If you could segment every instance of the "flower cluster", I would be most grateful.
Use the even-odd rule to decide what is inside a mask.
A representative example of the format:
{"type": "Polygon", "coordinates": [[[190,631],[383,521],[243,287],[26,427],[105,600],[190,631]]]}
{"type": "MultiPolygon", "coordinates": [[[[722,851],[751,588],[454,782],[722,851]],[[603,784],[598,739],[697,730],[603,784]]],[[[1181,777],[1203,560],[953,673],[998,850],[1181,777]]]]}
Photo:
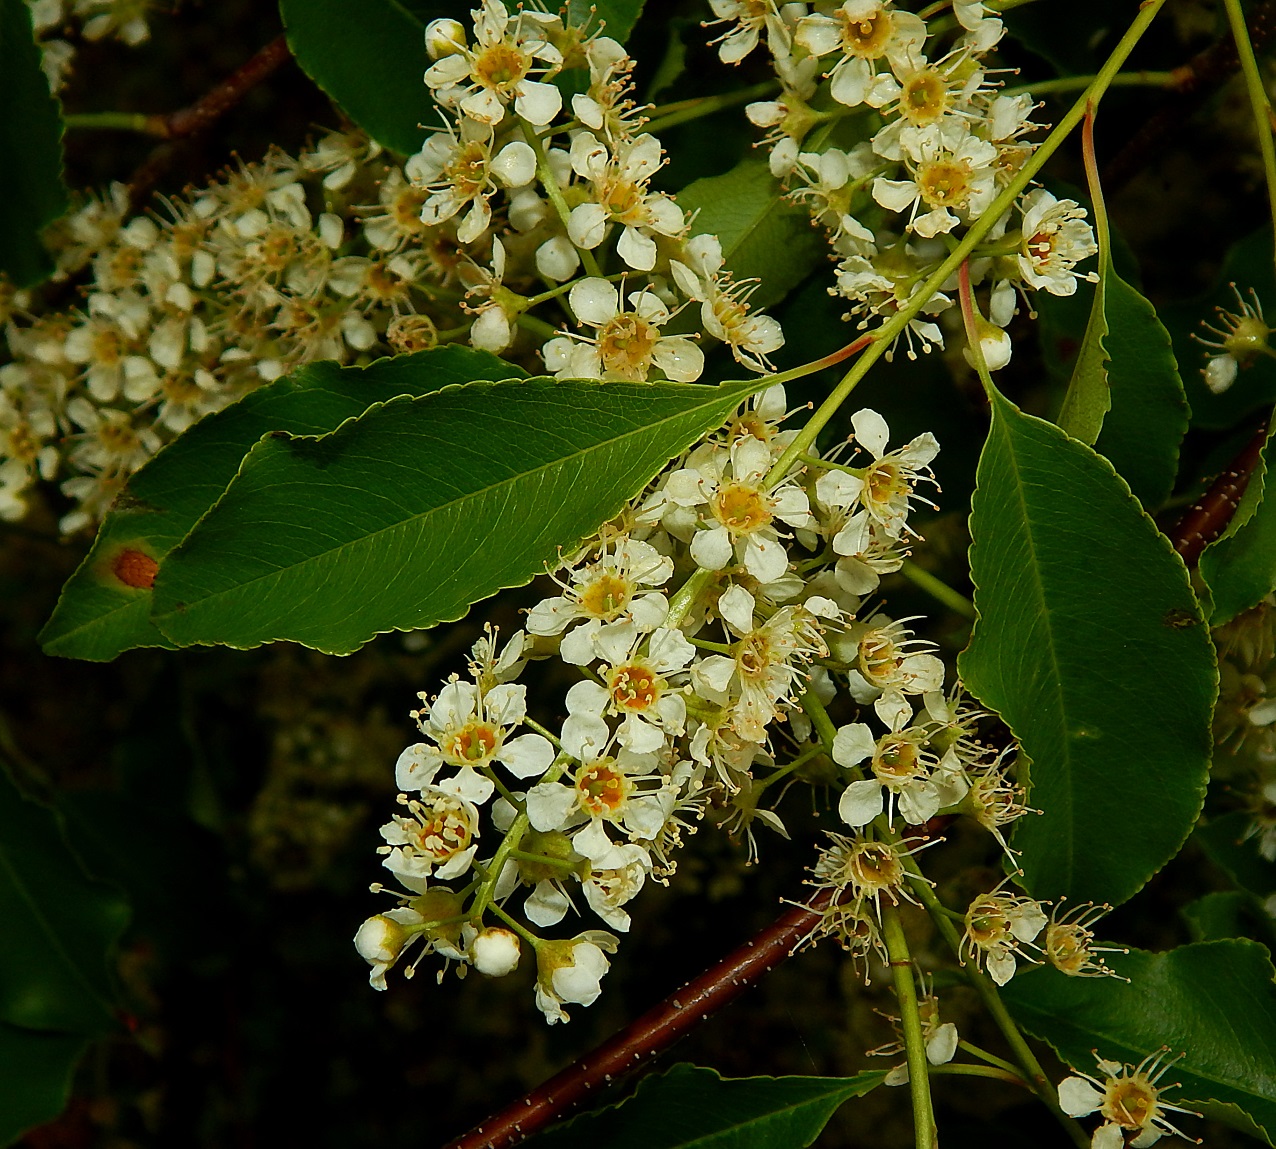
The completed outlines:
{"type": "Polygon", "coordinates": [[[33,27],[42,49],[42,66],[51,90],[55,93],[61,89],[72,66],[75,53],[75,43],[62,37],[69,27],[78,26],[78,36],[90,42],[113,38],[133,48],[150,39],[148,12],[156,6],[152,0],[27,0],[33,27]]]}
{"type": "MultiPolygon", "coordinates": [[[[791,199],[804,203],[825,231],[839,261],[835,294],[847,300],[861,328],[890,319],[916,296],[947,253],[941,237],[954,236],[986,212],[1031,151],[1033,101],[1029,94],[1002,91],[986,59],[1002,37],[1003,25],[978,2],[954,4],[958,35],[941,45],[919,15],[896,8],[890,0],[851,0],[777,5],[774,0],[750,4],[716,0],[713,11],[728,28],[716,39],[723,62],[737,63],[765,40],[783,90],[776,98],[749,105],[750,121],[767,132],[771,172],[789,182],[791,199]],[[844,120],[867,125],[857,142],[828,143],[829,132],[812,129],[844,120]]],[[[980,337],[990,369],[1008,362],[1012,344],[1003,330],[1016,312],[1016,298],[1036,289],[1067,296],[1076,290],[1076,264],[1098,250],[1080,205],[1039,188],[1027,191],[996,223],[972,258],[972,282],[988,285],[986,335],[980,337]]],[[[903,333],[910,357],[944,342],[935,317],[951,305],[952,283],[930,293],[903,333]]]]}
{"type": "Polygon", "coordinates": [[[69,533],[99,521],[131,472],[202,416],[311,361],[361,362],[457,340],[565,378],[693,381],[701,377],[708,343],[721,344],[749,370],[766,371],[784,336],[777,321],[749,309],[752,283],[732,281],[716,237],[697,233],[673,198],[651,188],[665,155],[630,96],[633,62],[616,41],[530,9],[511,14],[499,0],[484,0],[469,30],[452,19],[433,22],[424,45],[433,61],[424,75],[442,123],[402,165],[358,132],[330,134],[297,157],[274,151],[259,163],[241,164],[217,183],[164,202],[157,212],[132,216],[124,187],[91,197],[47,233],[61,279],[83,284],[84,307],[44,311],[39,294],[0,287],[0,317],[9,361],[0,366],[0,517],[21,518],[38,481],[57,481],[72,504],[61,525],[69,533]],[[590,84],[566,105],[553,78],[564,68],[587,68],[590,84]],[[560,330],[528,311],[547,308],[560,330]],[[678,334],[664,330],[685,309],[678,334]]]}

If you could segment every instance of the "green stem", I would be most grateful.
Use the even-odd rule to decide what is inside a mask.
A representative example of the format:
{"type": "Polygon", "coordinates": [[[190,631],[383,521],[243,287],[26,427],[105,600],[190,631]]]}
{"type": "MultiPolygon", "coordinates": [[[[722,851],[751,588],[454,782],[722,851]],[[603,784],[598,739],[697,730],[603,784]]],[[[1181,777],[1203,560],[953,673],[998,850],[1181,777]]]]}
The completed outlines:
{"type": "Polygon", "coordinates": [[[164,137],[166,133],[162,126],[163,118],[144,113],[135,113],[105,111],[99,112],[67,114],[63,116],[64,126],[68,129],[109,130],[124,130],[146,135],[164,137]]]}
{"type": "Polygon", "coordinates": [[[1276,148],[1273,141],[1273,112],[1258,66],[1248,32],[1240,0],[1223,0],[1250,101],[1264,170],[1274,231],[1276,234],[1276,148]]]}
{"type": "Polygon", "coordinates": [[[500,905],[492,904],[491,908],[493,913],[505,922],[535,950],[543,940],[529,930],[505,911],[500,905]]]}
{"type": "Polygon", "coordinates": [[[911,560],[905,559],[900,571],[903,576],[961,617],[974,621],[976,617],[974,605],[972,601],[911,560]]]}
{"type": "Polygon", "coordinates": [[[831,753],[836,734],[836,730],[823,704],[813,691],[808,689],[800,696],[799,703],[811,722],[826,752],[831,753]]]}
{"type": "Polygon", "coordinates": [[[653,134],[679,124],[709,115],[733,106],[775,94],[780,90],[777,81],[769,80],[744,88],[712,96],[680,101],[653,110],[652,118],[642,127],[644,131],[653,134]]]}
{"type": "MultiPolygon", "coordinates": [[[[974,987],[1011,1049],[1022,1070],[1025,1081],[1063,1126],[1079,1149],[1090,1149],[1090,1137],[1074,1119],[1065,1114],[1059,1106],[1057,1092],[1002,1001],[993,983],[977,968],[967,967],[968,982],[974,987]]],[[[961,961],[961,939],[941,902],[928,881],[924,877],[913,858],[904,856],[904,865],[913,879],[913,888],[955,956],[961,961]]]]}
{"type": "Polygon", "coordinates": [[[471,920],[478,922],[486,910],[490,906],[499,912],[499,907],[495,907],[492,901],[495,886],[504,868],[505,863],[517,848],[530,826],[530,822],[527,813],[523,812],[516,815],[514,820],[488,866],[488,872],[477,891],[469,912],[471,920]]]}
{"type": "MultiPolygon", "coordinates": [[[[520,119],[521,130],[525,140],[535,153],[538,176],[547,195],[566,230],[571,212],[560,187],[549,163],[547,154],[540,139],[532,125],[520,119]]],[[[586,249],[576,248],[589,275],[597,277],[601,275],[601,271],[592,251],[586,249]]]]}
{"type": "Polygon", "coordinates": [[[1030,1088],[1020,1075],[1015,1072],[1010,1072],[989,1066],[962,1064],[949,1064],[931,1067],[930,1072],[936,1075],[954,1075],[991,1078],[1004,1081],[1021,1086],[1025,1088],[1030,1088]]]}
{"type": "Polygon", "coordinates": [[[900,1010],[901,1028],[909,1072],[909,1082],[915,1129],[915,1142],[917,1149],[936,1149],[938,1142],[929,1083],[929,1069],[912,961],[897,909],[892,906],[884,909],[882,915],[883,938],[886,945],[893,982],[900,1010]]]}
{"type": "Polygon", "coordinates": [[[668,613],[665,621],[662,625],[670,629],[677,629],[690,612],[702,592],[706,589],[716,573],[703,568],[699,568],[687,579],[670,600],[668,613]]]}
{"type": "Polygon", "coordinates": [[[765,479],[768,487],[780,481],[802,454],[810,449],[821,431],[873,365],[884,354],[989,231],[1011,209],[1020,194],[1105,91],[1166,0],[1147,0],[1093,81],[981,217],[973,223],[961,241],[900,310],[878,330],[859,358],[790,444],[765,479]]]}
{"type": "Polygon", "coordinates": [[[557,336],[562,333],[551,324],[544,320],[526,313],[521,313],[516,320],[516,325],[536,335],[546,339],[557,336]]]}
{"type": "Polygon", "coordinates": [[[959,1040],[958,1048],[972,1056],[991,1065],[999,1068],[1008,1073],[1014,1074],[1016,1078],[1022,1081],[1022,1076],[1017,1067],[1012,1064],[965,1040],[959,1040]]]}
{"type": "MultiPolygon", "coordinates": [[[[1028,94],[1035,96],[1075,91],[1089,86],[1095,79],[1094,74],[1059,78],[1005,88],[1001,94],[1009,96],[1028,94]]],[[[1109,83],[1109,87],[1151,87],[1176,88],[1180,78],[1174,71],[1133,71],[1116,74],[1109,83]]]]}

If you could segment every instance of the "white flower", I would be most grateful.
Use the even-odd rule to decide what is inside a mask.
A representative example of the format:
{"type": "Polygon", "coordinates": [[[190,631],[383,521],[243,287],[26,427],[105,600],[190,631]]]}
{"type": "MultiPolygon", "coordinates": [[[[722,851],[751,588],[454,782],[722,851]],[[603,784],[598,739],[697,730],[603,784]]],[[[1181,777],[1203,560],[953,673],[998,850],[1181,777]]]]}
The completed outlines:
{"type": "Polygon", "coordinates": [[[633,270],[650,271],[655,265],[657,250],[653,234],[676,236],[684,229],[683,211],[669,197],[648,191],[647,183],[664,162],[660,141],[647,133],[633,140],[619,140],[611,147],[591,134],[582,131],[574,136],[570,152],[573,171],[590,183],[591,202],[577,204],[568,219],[568,234],[575,246],[590,250],[602,244],[610,224],[620,224],[624,229],[617,244],[617,254],[633,270]]]}
{"type": "Polygon", "coordinates": [[[543,942],[537,946],[538,976],[535,988],[536,1003],[550,1024],[569,1020],[563,1004],[591,1005],[601,995],[601,980],[610,966],[606,953],[615,953],[618,939],[605,931],[589,930],[570,941],[543,942]]]}
{"type": "Polygon", "coordinates": [[[893,10],[888,0],[846,0],[829,15],[818,13],[803,17],[798,23],[795,38],[798,44],[817,57],[837,52],[841,56],[828,74],[831,79],[830,93],[835,101],[852,108],[864,102],[875,108],[885,103],[897,89],[893,78],[876,70],[881,60],[893,62],[916,52],[926,38],[925,22],[913,13],[893,10]]]}
{"type": "MultiPolygon", "coordinates": [[[[1075,264],[1099,251],[1091,227],[1085,220],[1086,210],[1070,199],[1058,200],[1048,191],[1039,187],[1026,194],[1019,203],[1023,214],[1018,264],[1025,283],[1036,289],[1044,289],[1057,296],[1071,296],[1076,290],[1075,264]]],[[[1081,278],[1096,280],[1098,275],[1091,273],[1081,278]]]]}
{"type": "Polygon", "coordinates": [[[528,614],[527,631],[534,635],[550,636],[562,634],[574,623],[585,622],[564,636],[562,654],[566,661],[583,666],[599,656],[598,643],[629,642],[640,632],[650,632],[663,623],[669,607],[664,593],[651,589],[665,584],[673,572],[673,562],[649,544],[626,536],[603,548],[593,561],[578,567],[568,565],[569,581],[554,575],[564,594],[539,601],[528,614]]]}
{"type": "Polygon", "coordinates": [[[412,184],[429,192],[421,208],[420,219],[427,226],[434,226],[465,212],[458,226],[457,237],[462,243],[472,243],[488,229],[491,219],[490,198],[499,187],[512,188],[525,186],[535,177],[536,161],[530,146],[521,141],[511,141],[494,154],[492,129],[484,124],[463,119],[458,136],[450,127],[434,133],[419,152],[408,160],[404,169],[412,184]]]}
{"type": "Polygon", "coordinates": [[[474,803],[435,786],[424,786],[419,800],[401,794],[399,799],[407,808],[409,817],[397,815],[380,830],[387,845],[380,850],[386,856],[383,863],[408,889],[421,894],[429,887],[428,879],[449,880],[468,871],[477,848],[476,838],[479,834],[479,815],[474,803]]]}
{"type": "Polygon", "coordinates": [[[1030,946],[1048,923],[1041,903],[1027,897],[1001,894],[995,891],[975,897],[965,915],[966,928],[962,941],[963,958],[969,952],[977,964],[984,964],[990,977],[998,985],[1006,985],[1017,969],[1017,959],[1038,960],[1025,952],[1025,946],[1030,946]]]}
{"type": "Polygon", "coordinates": [[[1170,1122],[1166,1114],[1172,1112],[1199,1115],[1188,1109],[1165,1103],[1162,1093],[1176,1085],[1158,1085],[1166,1071],[1184,1055],[1168,1057],[1169,1047],[1163,1047],[1133,1067],[1095,1056],[1103,1080],[1084,1074],[1068,1077],[1058,1087],[1060,1108],[1072,1118],[1098,1112],[1105,1120],[1093,1136],[1091,1149],[1121,1149],[1128,1144],[1133,1149],[1145,1149],[1166,1134],[1187,1137],[1170,1122]],[[1131,1133],[1137,1134],[1127,1141],[1131,1133]]]}
{"type": "Polygon", "coordinates": [[[415,936],[407,927],[419,925],[423,920],[420,914],[406,907],[400,907],[372,917],[364,921],[355,935],[354,942],[357,951],[372,967],[369,978],[372,987],[382,991],[386,990],[385,974],[399,958],[405,946],[415,936]]]}
{"type": "Polygon", "coordinates": [[[589,876],[584,880],[583,889],[590,908],[612,928],[622,932],[628,932],[631,920],[629,914],[622,908],[640,892],[652,864],[647,850],[636,844],[628,843],[615,846],[591,865],[589,876]]]}
{"type": "Polygon", "coordinates": [[[949,232],[961,222],[978,217],[991,203],[996,193],[996,169],[997,149],[991,144],[974,136],[960,119],[952,118],[924,128],[906,127],[900,131],[900,144],[911,179],[893,181],[880,176],[874,180],[872,194],[877,203],[891,211],[909,213],[909,230],[927,238],[949,232]],[[917,215],[922,204],[929,210],[917,215]]]}
{"type": "Polygon", "coordinates": [[[575,333],[549,340],[542,349],[547,365],[560,378],[614,379],[645,383],[654,369],[662,372],[666,378],[678,382],[694,382],[704,369],[703,353],[690,338],[682,336],[662,336],[659,329],[673,317],[669,309],[652,290],[635,291],[628,295],[629,310],[622,308],[620,294],[614,284],[599,278],[587,278],[573,285],[568,297],[579,321],[596,330],[590,338],[575,333]]]}
{"type": "Polygon", "coordinates": [[[477,804],[485,803],[494,790],[494,783],[483,771],[498,761],[518,778],[532,778],[544,773],[554,758],[553,746],[538,733],[509,738],[510,732],[522,722],[526,714],[526,689],[523,685],[500,684],[484,692],[473,683],[455,680],[446,684],[429,711],[427,720],[424,709],[416,714],[421,730],[434,741],[407,747],[396,764],[396,780],[401,790],[422,790],[433,783],[477,804]],[[436,774],[446,765],[461,768],[456,775],[436,782],[436,774]]]}
{"type": "Polygon", "coordinates": [[[425,73],[425,81],[443,106],[456,107],[467,118],[493,127],[501,121],[510,102],[519,116],[538,127],[549,124],[562,108],[561,92],[552,84],[529,78],[536,74],[556,71],[562,65],[562,55],[545,37],[550,31],[562,31],[561,19],[544,13],[521,10],[512,22],[501,0],[481,0],[481,8],[475,11],[475,43],[473,47],[452,40],[438,45],[446,51],[425,73]]]}

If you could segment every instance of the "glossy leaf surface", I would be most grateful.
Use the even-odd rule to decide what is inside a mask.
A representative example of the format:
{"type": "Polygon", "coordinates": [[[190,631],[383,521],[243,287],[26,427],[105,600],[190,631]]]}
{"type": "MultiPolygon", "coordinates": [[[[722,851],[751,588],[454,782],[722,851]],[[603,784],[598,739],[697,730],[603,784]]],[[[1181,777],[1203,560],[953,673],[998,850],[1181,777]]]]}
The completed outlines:
{"type": "Polygon", "coordinates": [[[1104,1058],[1134,1065],[1166,1046],[1185,1054],[1166,1079],[1182,1085],[1165,1099],[1228,1121],[1226,1107],[1235,1106],[1264,1130],[1269,1141],[1276,1132],[1276,989],[1270,957],[1263,946],[1242,939],[1191,944],[1158,954],[1135,950],[1126,955],[1112,955],[1109,964],[1130,982],[1109,978],[1070,978],[1049,967],[1020,973],[1001,991],[1014,1016],[1028,1031],[1046,1040],[1071,1067],[1095,1075],[1094,1049],[1104,1058]]]}
{"type": "Polygon", "coordinates": [[[848,1099],[864,1095],[882,1083],[885,1072],[866,1072],[850,1078],[799,1077],[723,1079],[713,1070],[680,1063],[664,1074],[644,1079],[631,1099],[621,1105],[584,1115],[529,1142],[533,1149],[585,1149],[604,1145],[611,1149],[799,1149],[813,1142],[835,1111],[848,1099]]]}
{"type": "Polygon", "coordinates": [[[1216,682],[1212,648],[1181,561],[1104,458],[1042,420],[1028,416],[994,391],[992,425],[979,465],[971,522],[971,566],[978,617],[969,647],[959,658],[960,673],[973,694],[1007,721],[1031,762],[1030,804],[1042,813],[1019,820],[1015,837],[1028,889],[1036,896],[1119,902],[1129,897],[1181,847],[1200,810],[1212,748],[1210,725],[1216,682]]]}
{"type": "Polygon", "coordinates": [[[47,1032],[26,1029],[0,1022],[0,1064],[3,1068],[3,1082],[0,1086],[0,1145],[8,1145],[26,1131],[55,1119],[67,1104],[73,1071],[87,1044],[87,1039],[79,1035],[47,1032]]]}
{"type": "Polygon", "coordinates": [[[462,347],[447,347],[379,361],[365,368],[342,368],[327,362],[313,364],[244,397],[234,405],[203,420],[135,474],[103,524],[88,556],[69,582],[40,638],[48,654],[92,660],[109,660],[131,647],[174,646],[150,620],[151,590],[125,584],[114,572],[124,553],[134,550],[159,564],[223,493],[251,447],[264,435],[279,430],[302,436],[328,433],[374,404],[403,394],[418,395],[449,385],[479,379],[504,379],[523,374],[517,367],[486,353],[462,347]]]}
{"type": "Polygon", "coordinates": [[[667,461],[706,431],[720,425],[757,382],[723,387],[536,380],[477,383],[383,404],[320,439],[275,433],[255,446],[221,499],[163,564],[156,582],[153,618],[167,637],[180,645],[215,642],[243,648],[286,638],[331,653],[349,653],[380,632],[426,627],[461,617],[472,603],[506,587],[524,584],[619,510],[667,461]]]}

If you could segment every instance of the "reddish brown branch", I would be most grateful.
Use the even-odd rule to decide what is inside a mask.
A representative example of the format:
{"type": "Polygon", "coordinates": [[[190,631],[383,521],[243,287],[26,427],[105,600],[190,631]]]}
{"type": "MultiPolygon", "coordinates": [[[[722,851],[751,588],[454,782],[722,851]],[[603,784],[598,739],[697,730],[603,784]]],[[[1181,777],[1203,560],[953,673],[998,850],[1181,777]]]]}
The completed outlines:
{"type": "MultiPolygon", "coordinates": [[[[1192,58],[1188,63],[1174,70],[1173,93],[1103,169],[1104,188],[1111,194],[1146,169],[1150,158],[1167,140],[1181,137],[1186,121],[1239,70],[1239,60],[1233,39],[1225,37],[1192,58]]],[[[1259,51],[1276,33],[1276,0],[1264,0],[1247,11],[1246,24],[1255,52],[1259,51]]]]}
{"type": "MultiPolygon", "coordinates": [[[[250,59],[193,103],[169,113],[147,116],[146,131],[167,141],[187,139],[207,129],[227,112],[241,102],[247,93],[276,71],[291,56],[285,36],[281,34],[258,51],[250,59]]],[[[135,207],[147,195],[171,160],[173,153],[172,145],[166,142],[158,147],[137,170],[129,181],[130,192],[135,207]]]]}
{"type": "Polygon", "coordinates": [[[1189,568],[1194,565],[1207,545],[1222,534],[1232,519],[1260,458],[1267,437],[1268,423],[1264,418],[1246,445],[1225,471],[1217,477],[1203,498],[1189,509],[1168,533],[1174,547],[1189,568]]]}
{"type": "Polygon", "coordinates": [[[594,1050],[534,1090],[452,1142],[444,1149],[503,1149],[516,1145],[574,1106],[592,1090],[610,1083],[644,1064],[732,1000],[788,957],[819,921],[819,911],[829,902],[829,891],[821,891],[809,905],[791,908],[759,933],[594,1050]]]}

